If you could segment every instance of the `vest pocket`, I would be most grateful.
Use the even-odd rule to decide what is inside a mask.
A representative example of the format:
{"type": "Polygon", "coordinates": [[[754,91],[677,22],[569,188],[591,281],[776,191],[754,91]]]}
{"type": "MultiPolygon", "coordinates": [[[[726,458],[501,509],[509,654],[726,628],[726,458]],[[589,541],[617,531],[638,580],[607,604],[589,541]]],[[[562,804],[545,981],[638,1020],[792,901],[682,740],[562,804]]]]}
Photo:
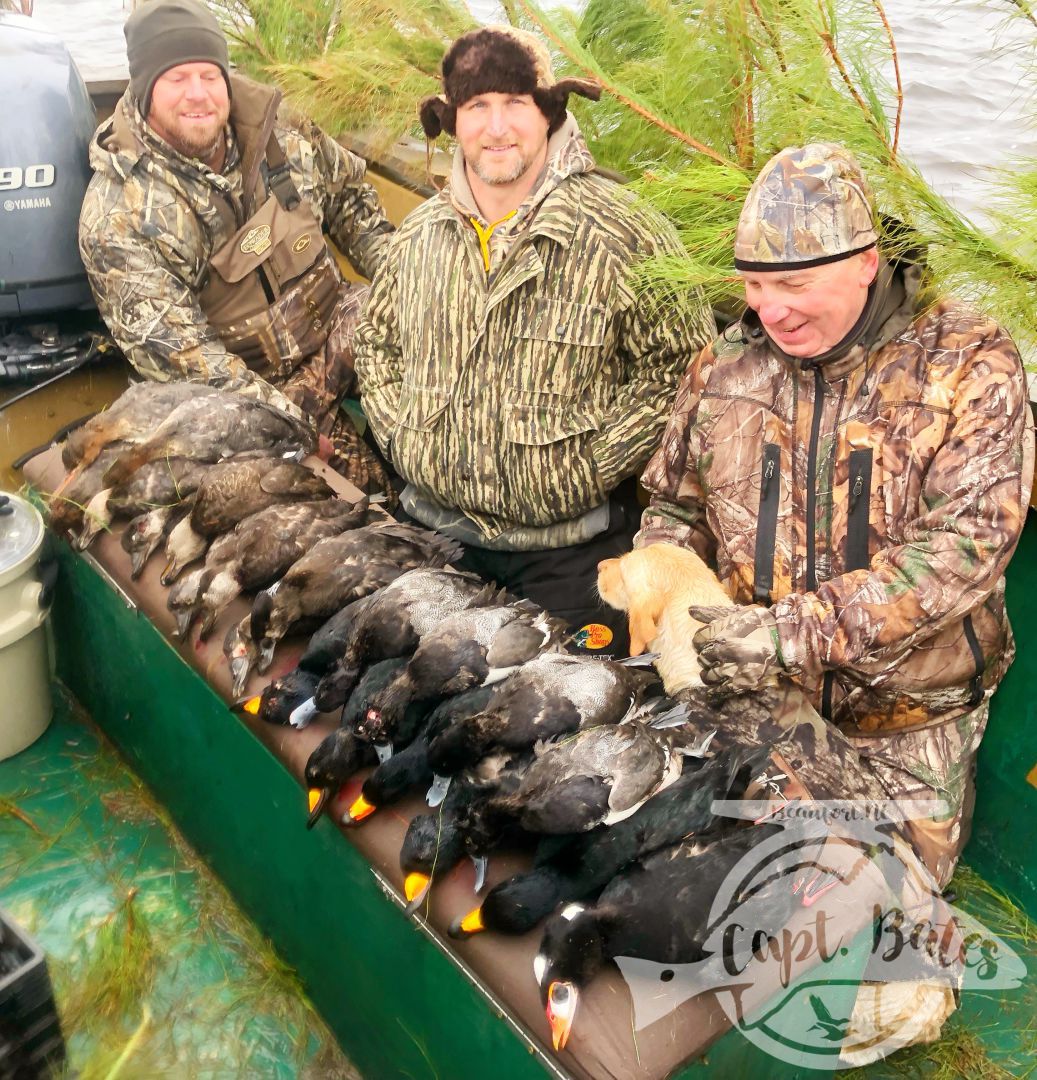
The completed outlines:
{"type": "Polygon", "coordinates": [[[541,298],[532,301],[521,310],[516,329],[521,340],[524,363],[516,365],[510,378],[517,387],[527,392],[548,391],[561,394],[578,392],[597,371],[607,331],[607,313],[604,307],[574,303],[558,299],[541,298]]]}

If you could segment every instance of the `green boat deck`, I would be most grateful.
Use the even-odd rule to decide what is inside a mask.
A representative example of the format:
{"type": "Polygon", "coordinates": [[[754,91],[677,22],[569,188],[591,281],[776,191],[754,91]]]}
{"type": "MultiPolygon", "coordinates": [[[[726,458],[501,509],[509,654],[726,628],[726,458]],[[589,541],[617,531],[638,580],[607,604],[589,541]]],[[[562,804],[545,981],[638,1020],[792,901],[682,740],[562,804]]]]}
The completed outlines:
{"type": "Polygon", "coordinates": [[[190,848],[149,793],[62,687],[55,686],[55,719],[42,739],[0,766],[0,905],[37,939],[45,951],[67,1044],[69,1070],[81,1078],[161,1076],[359,1079],[290,970],[190,848]]]}
{"type": "MultiPolygon", "coordinates": [[[[54,620],[59,675],[83,702],[204,861],[215,869],[237,901],[295,970],[320,1013],[361,1073],[368,1077],[484,1078],[491,1069],[499,1080],[535,1076],[598,1075],[594,1068],[573,1069],[543,1049],[544,1031],[532,1031],[507,1010],[458,956],[442,948],[433,929],[405,920],[384,875],[325,818],[311,833],[301,828],[302,795],[297,780],[270,748],[271,740],[242,723],[153,626],[109,584],[94,562],[60,547],[61,571],[54,620]]],[[[1002,994],[967,993],[940,1044],[907,1050],[858,1075],[1026,1076],[1037,1053],[1037,933],[1029,917],[1037,912],[1037,786],[1037,735],[1032,688],[1037,670],[1037,621],[1024,618],[1026,603],[1037,584],[1037,525],[1030,522],[1010,574],[1009,601],[1014,610],[1020,656],[996,699],[981,757],[976,825],[964,869],[955,881],[960,904],[1018,951],[1030,972],[1020,990],[1002,994]],[[1018,908],[1004,901],[1002,892],[1017,898],[1018,908]]],[[[670,1074],[685,1077],[806,1077],[824,1074],[782,1064],[762,1054],[736,1032],[728,1032],[711,1045],[705,1057],[670,1074]]],[[[255,1036],[272,1052],[269,1064],[254,1057],[247,1075],[277,1076],[284,1063],[297,1070],[314,1061],[325,1045],[316,1031],[304,1037],[298,1012],[276,1037],[255,1036]]],[[[44,874],[41,897],[29,926],[59,958],[69,919],[58,904],[50,937],[44,874]]],[[[133,883],[120,882],[97,909],[103,922],[145,909],[133,883]]],[[[13,764],[24,787],[26,751],[0,771],[0,794],[41,826],[8,777],[13,764]]],[[[59,754],[46,775],[58,772],[62,738],[53,731],[38,746],[49,755],[59,754]]],[[[17,813],[3,815],[4,829],[32,830],[17,813]]],[[[228,1061],[237,1069],[247,1038],[240,1036],[228,1061]]],[[[28,900],[11,903],[0,880],[0,903],[24,911],[28,900]]],[[[136,1030],[128,1018],[120,1032],[123,1050],[136,1030]]],[[[632,1062],[630,1075],[647,1075],[645,1062],[632,1062]]],[[[222,1035],[211,1032],[217,1056],[222,1035]]]]}

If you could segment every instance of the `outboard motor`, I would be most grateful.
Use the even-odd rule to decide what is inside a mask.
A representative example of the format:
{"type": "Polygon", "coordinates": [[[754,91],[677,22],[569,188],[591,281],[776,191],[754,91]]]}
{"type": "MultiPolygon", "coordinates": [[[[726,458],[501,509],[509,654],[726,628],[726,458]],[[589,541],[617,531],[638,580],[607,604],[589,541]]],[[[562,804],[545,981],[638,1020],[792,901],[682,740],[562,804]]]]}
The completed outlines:
{"type": "Polygon", "coordinates": [[[79,367],[98,354],[99,335],[83,330],[83,318],[73,319],[74,328],[42,322],[41,316],[95,309],[78,248],[79,212],[91,173],[87,150],[96,125],[95,112],[81,76],[64,42],[23,15],[0,9],[0,102],[4,111],[0,129],[0,382],[35,379],[79,367]]]}
{"type": "Polygon", "coordinates": [[[0,11],[0,101],[5,111],[0,129],[0,318],[33,315],[93,305],[77,242],[79,213],[90,174],[87,149],[96,125],[96,114],[78,70],[64,43],[23,16],[0,11]]]}

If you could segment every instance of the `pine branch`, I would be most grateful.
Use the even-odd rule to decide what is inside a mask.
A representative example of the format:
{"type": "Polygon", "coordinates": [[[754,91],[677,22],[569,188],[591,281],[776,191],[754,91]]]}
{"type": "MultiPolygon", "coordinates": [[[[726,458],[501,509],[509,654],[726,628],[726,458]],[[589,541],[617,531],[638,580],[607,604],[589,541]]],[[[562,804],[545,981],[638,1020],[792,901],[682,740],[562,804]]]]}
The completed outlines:
{"type": "Polygon", "coordinates": [[[526,0],[517,0],[518,5],[526,15],[555,45],[573,65],[598,82],[603,90],[632,112],[697,152],[726,167],[737,168],[736,164],[653,113],[645,106],[624,92],[620,88],[584,63],[555,31],[536,8],[526,0]]]}
{"type": "Polygon", "coordinates": [[[892,29],[880,0],[872,0],[872,1],[887,34],[894,72],[897,103],[891,152],[891,159],[896,161],[904,102],[904,95],[897,47],[892,29]]]}

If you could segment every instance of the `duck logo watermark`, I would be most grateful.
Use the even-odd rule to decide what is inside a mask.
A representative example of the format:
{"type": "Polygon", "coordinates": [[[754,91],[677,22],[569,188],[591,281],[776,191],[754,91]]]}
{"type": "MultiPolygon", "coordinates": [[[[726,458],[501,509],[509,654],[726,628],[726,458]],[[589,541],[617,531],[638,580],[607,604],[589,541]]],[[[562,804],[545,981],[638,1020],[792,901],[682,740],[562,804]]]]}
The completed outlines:
{"type": "Polygon", "coordinates": [[[967,912],[950,904],[902,836],[905,819],[933,817],[940,803],[790,802],[775,809],[766,802],[726,802],[713,807],[717,813],[750,818],[760,838],[727,871],[714,899],[701,942],[704,960],[670,965],[624,956],[616,961],[632,994],[636,1030],[644,1029],[708,991],[713,993],[733,1026],[763,1052],[792,1066],[827,1070],[865,1065],[906,1045],[934,1038],[964,992],[1009,991],[1020,987],[1027,969],[1009,945],[967,912]]]}

